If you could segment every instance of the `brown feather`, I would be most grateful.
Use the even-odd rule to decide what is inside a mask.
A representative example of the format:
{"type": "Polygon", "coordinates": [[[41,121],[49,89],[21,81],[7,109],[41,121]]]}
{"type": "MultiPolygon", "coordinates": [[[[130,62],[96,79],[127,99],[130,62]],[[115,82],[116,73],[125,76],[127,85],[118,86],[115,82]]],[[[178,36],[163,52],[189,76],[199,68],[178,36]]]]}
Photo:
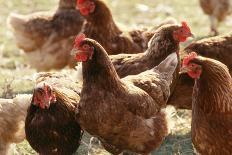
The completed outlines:
{"type": "MultiPolygon", "coordinates": [[[[229,68],[230,72],[231,75],[232,71],[232,59],[231,55],[232,47],[231,41],[232,43],[232,33],[229,33],[229,34],[212,37],[200,40],[192,43],[188,46],[182,51],[181,52],[181,56],[183,60],[184,56],[188,54],[188,53],[195,52],[199,55],[210,58],[215,59],[225,64],[229,68]]],[[[181,74],[179,79],[177,83],[177,85],[173,94],[168,103],[168,104],[173,105],[177,108],[191,109],[192,107],[192,94],[194,82],[195,81],[188,76],[183,74],[181,74]]]]}
{"type": "Polygon", "coordinates": [[[106,149],[112,153],[117,154],[125,150],[130,150],[139,153],[149,153],[160,145],[165,137],[168,133],[168,127],[165,113],[163,113],[158,105],[149,94],[134,85],[130,81],[124,80],[120,80],[113,65],[110,60],[107,53],[101,45],[92,39],[85,39],[81,44],[83,45],[88,44],[95,49],[92,59],[82,63],[83,67],[83,88],[81,94],[80,104],[78,108],[79,113],[77,117],[81,125],[86,131],[95,136],[99,137],[106,149]]]}
{"type": "Polygon", "coordinates": [[[212,59],[201,57],[200,56],[190,61],[202,66],[202,73],[199,79],[196,80],[193,93],[193,98],[192,121],[192,135],[193,143],[195,147],[200,154],[208,155],[215,154],[223,154],[227,155],[232,154],[232,91],[232,80],[227,67],[220,62],[212,59]]]}
{"type": "Polygon", "coordinates": [[[121,54],[113,56],[110,56],[111,60],[114,65],[117,72],[120,77],[124,77],[128,75],[133,75],[138,74],[144,71],[151,69],[156,66],[161,62],[170,54],[175,52],[178,53],[179,51],[179,42],[175,41],[172,36],[174,31],[180,27],[177,25],[164,25],[166,26],[162,26],[156,30],[154,36],[151,38],[147,51],[143,53],[133,54],[121,54]]]}
{"type": "MultiPolygon", "coordinates": [[[[147,44],[153,35],[154,33],[154,29],[158,28],[158,27],[163,25],[161,24],[153,29],[149,30],[148,29],[134,30],[127,32],[123,32],[115,23],[110,10],[106,4],[101,0],[93,0],[93,1],[95,5],[95,11],[87,16],[83,16],[87,19],[83,27],[82,32],[87,35],[86,36],[99,42],[110,55],[114,54],[125,53],[139,53],[144,52],[147,48],[147,44]]],[[[168,22],[166,21],[162,24],[170,23],[174,23],[174,21],[168,22]]]]}
{"type": "Polygon", "coordinates": [[[8,17],[9,24],[11,25],[18,47],[24,51],[28,59],[30,65],[35,68],[39,71],[47,71],[53,69],[59,69],[63,68],[69,64],[72,68],[75,64],[73,58],[70,54],[73,44],[73,40],[72,36],[77,35],[81,30],[84,19],[76,8],[76,0],[60,0],[58,8],[55,12],[38,12],[26,15],[21,15],[13,13],[8,17]]]}
{"type": "MultiPolygon", "coordinates": [[[[63,154],[71,155],[76,151],[80,144],[81,134],[82,136],[82,131],[79,124],[76,120],[75,113],[75,109],[78,107],[80,98],[79,94],[80,92],[80,88],[78,84],[74,82],[66,75],[59,73],[40,73],[37,78],[37,82],[36,85],[40,84],[41,82],[45,82],[49,84],[53,88],[52,90],[55,94],[56,98],[56,102],[51,104],[48,109],[42,109],[34,105],[34,96],[28,111],[25,124],[26,137],[30,145],[38,152],[42,154],[56,155],[63,154]]],[[[36,86],[35,90],[35,92],[37,88],[36,86]]]]}

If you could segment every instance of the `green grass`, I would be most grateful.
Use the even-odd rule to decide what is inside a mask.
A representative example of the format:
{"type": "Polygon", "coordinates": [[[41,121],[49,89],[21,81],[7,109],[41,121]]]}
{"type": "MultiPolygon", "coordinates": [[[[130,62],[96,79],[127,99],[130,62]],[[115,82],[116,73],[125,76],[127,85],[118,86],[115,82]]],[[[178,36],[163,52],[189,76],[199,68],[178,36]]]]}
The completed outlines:
{"type": "MultiPolygon", "coordinates": [[[[29,68],[27,62],[22,55],[22,53],[16,46],[12,34],[7,26],[6,19],[10,12],[25,13],[30,13],[35,11],[50,10],[50,9],[55,10],[58,0],[32,0],[34,1],[27,0],[0,0],[0,79],[0,97],[10,98],[18,93],[30,93],[34,84],[28,79],[36,70],[29,68]]],[[[108,3],[113,13],[114,19],[123,27],[127,29],[138,27],[150,27],[156,25],[165,18],[170,16],[175,18],[179,21],[184,20],[188,22],[194,34],[199,38],[208,35],[209,29],[209,21],[207,16],[203,14],[198,4],[198,0],[189,1],[179,0],[132,0],[107,0],[106,2],[108,3]]],[[[173,116],[175,127],[171,135],[167,137],[161,147],[152,154],[159,155],[169,155],[173,154],[180,155],[184,155],[193,154],[190,132],[191,111],[179,110],[176,115],[173,116]]],[[[21,154],[26,155],[36,154],[25,141],[22,143],[17,145],[17,149],[21,154]]],[[[222,34],[230,31],[232,24],[232,19],[230,16],[227,21],[222,24],[219,29],[222,34]]],[[[83,143],[77,154],[86,155],[87,145],[89,142],[89,136],[84,136],[83,143]]],[[[107,154],[106,152],[102,151],[102,154],[107,154]]]]}

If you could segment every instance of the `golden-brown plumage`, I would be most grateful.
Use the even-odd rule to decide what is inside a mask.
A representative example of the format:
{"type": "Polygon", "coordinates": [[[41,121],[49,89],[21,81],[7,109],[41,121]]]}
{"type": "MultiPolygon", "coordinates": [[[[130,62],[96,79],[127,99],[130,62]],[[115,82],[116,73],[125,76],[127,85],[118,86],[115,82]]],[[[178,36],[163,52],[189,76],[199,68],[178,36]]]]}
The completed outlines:
{"type": "Polygon", "coordinates": [[[127,77],[121,79],[127,82],[131,82],[137,87],[143,90],[151,96],[154,100],[157,105],[161,108],[166,107],[166,104],[175,87],[175,84],[178,78],[177,74],[179,74],[179,59],[176,53],[172,53],[157,66],[152,69],[139,73],[141,74],[126,76],[127,77]]]}
{"type": "Polygon", "coordinates": [[[11,14],[8,19],[10,25],[11,25],[18,47],[24,51],[26,55],[31,66],[35,68],[39,71],[46,71],[52,69],[60,69],[68,65],[74,66],[72,57],[70,55],[70,51],[72,47],[73,42],[71,37],[79,33],[81,29],[84,20],[76,8],[76,0],[60,0],[58,8],[55,13],[51,12],[39,12],[27,15],[11,14]]]}
{"type": "Polygon", "coordinates": [[[23,141],[25,139],[24,124],[25,119],[26,115],[26,111],[30,104],[32,95],[21,94],[14,97],[16,98],[10,99],[0,99],[0,125],[1,123],[0,132],[0,154],[3,155],[11,155],[10,151],[10,145],[13,143],[19,143],[23,141]]]}
{"type": "Polygon", "coordinates": [[[232,154],[232,79],[230,75],[227,67],[219,61],[199,56],[188,60],[190,61],[186,64],[189,69],[188,74],[191,76],[189,72],[193,71],[198,74],[196,70],[202,70],[198,77],[196,77],[195,82],[193,94],[192,121],[192,137],[193,143],[196,149],[200,154],[209,155],[220,155],[218,154],[228,155],[232,154]],[[196,66],[195,69],[190,69],[190,64],[194,64],[196,66]]]}
{"type": "Polygon", "coordinates": [[[80,98],[80,85],[71,80],[67,75],[63,75],[60,73],[40,73],[37,79],[32,101],[28,111],[25,123],[25,127],[26,137],[29,143],[38,153],[42,154],[57,155],[64,154],[71,155],[76,151],[79,146],[82,133],[79,123],[75,120],[75,109],[77,108],[80,98]],[[46,103],[46,95],[50,95],[49,98],[49,105],[44,105],[40,103],[46,103]]]}
{"type": "Polygon", "coordinates": [[[184,53],[185,51],[187,54],[193,51],[202,56],[207,57],[218,60],[228,66],[229,70],[231,70],[232,68],[232,57],[231,53],[232,49],[232,32],[225,35],[215,36],[217,37],[211,37],[197,41],[192,43],[184,49],[184,53]]]}
{"type": "MultiPolygon", "coordinates": [[[[229,33],[229,34],[203,39],[200,40],[192,43],[184,49],[181,53],[183,55],[182,58],[189,53],[193,52],[193,51],[202,56],[207,57],[218,60],[219,61],[225,64],[229,69],[230,73],[232,73],[232,58],[231,54],[232,48],[232,33],[229,33]]],[[[168,104],[173,105],[175,105],[177,109],[178,108],[191,109],[192,105],[192,93],[194,82],[195,81],[186,75],[180,75],[180,79],[178,80],[177,85],[173,94],[171,98],[170,99],[168,104]]]]}
{"type": "Polygon", "coordinates": [[[211,31],[212,35],[217,35],[218,33],[217,27],[219,23],[220,22],[224,20],[230,13],[231,15],[232,9],[232,0],[200,0],[200,5],[203,10],[205,14],[209,15],[211,27],[211,31]]]}
{"type": "Polygon", "coordinates": [[[113,64],[117,72],[117,73],[120,77],[124,77],[128,75],[134,75],[150,69],[156,66],[157,65],[166,58],[169,54],[174,53],[179,53],[179,47],[180,41],[174,39],[173,34],[177,30],[182,28],[182,26],[174,24],[168,25],[170,24],[162,26],[156,30],[148,45],[148,49],[144,53],[132,54],[127,54],[111,55],[110,57],[113,64]]]}
{"type": "MultiPolygon", "coordinates": [[[[87,35],[86,36],[95,40],[99,42],[106,50],[110,55],[114,54],[125,53],[139,53],[144,52],[147,48],[147,44],[151,37],[153,36],[155,28],[151,30],[146,29],[142,30],[134,30],[127,32],[123,32],[116,24],[113,19],[113,17],[110,10],[106,4],[101,0],[84,0],[86,1],[80,3],[88,2],[89,1],[94,3],[95,7],[94,11],[90,13],[87,15],[83,15],[83,16],[86,20],[83,27],[82,32],[87,35]]],[[[163,23],[164,24],[173,24],[176,22],[172,20],[168,20],[163,23]]],[[[82,3],[77,6],[81,7],[82,3]]]]}
{"type": "MultiPolygon", "coordinates": [[[[83,57],[78,57],[78,60],[85,61],[83,54],[88,54],[86,62],[82,62],[83,70],[83,85],[80,103],[78,109],[77,119],[84,130],[97,137],[102,141],[105,148],[113,154],[118,154],[124,150],[128,150],[139,153],[145,154],[149,153],[160,145],[165,137],[168,133],[168,126],[165,112],[161,110],[160,105],[165,104],[170,93],[169,87],[172,79],[172,75],[175,70],[178,63],[177,55],[174,53],[170,56],[162,66],[140,74],[136,76],[132,76],[122,79],[119,78],[106,52],[102,46],[95,41],[87,38],[81,41],[79,45],[79,50],[84,50],[83,47],[89,50],[93,50],[93,54],[90,58],[89,51],[79,51],[78,54],[82,54],[83,57]],[[153,94],[152,98],[146,91],[150,88],[146,88],[146,82],[158,91],[156,98],[153,94]],[[141,83],[141,89],[136,85],[141,83]],[[168,64],[165,71],[165,64],[168,64]],[[162,74],[158,72],[162,70],[162,74]]],[[[155,92],[148,92],[152,94],[155,92]]]]}

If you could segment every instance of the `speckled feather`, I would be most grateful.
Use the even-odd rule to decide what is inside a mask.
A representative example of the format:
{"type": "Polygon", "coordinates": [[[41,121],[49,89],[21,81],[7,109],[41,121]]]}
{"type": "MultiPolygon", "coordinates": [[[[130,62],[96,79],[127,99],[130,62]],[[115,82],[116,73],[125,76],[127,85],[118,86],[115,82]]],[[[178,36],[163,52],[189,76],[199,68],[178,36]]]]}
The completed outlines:
{"type": "Polygon", "coordinates": [[[172,88],[170,87],[174,87],[172,82],[177,80],[175,75],[179,70],[179,62],[176,53],[172,53],[163,61],[156,67],[150,70],[141,73],[137,75],[134,75],[128,76],[122,79],[126,81],[131,82],[136,86],[140,88],[149,94],[160,108],[165,107],[169,97],[170,97],[172,88]]]}
{"type": "Polygon", "coordinates": [[[124,77],[128,75],[133,75],[138,74],[144,71],[151,69],[157,65],[165,59],[169,54],[177,52],[178,54],[179,50],[179,43],[174,40],[172,34],[179,26],[177,25],[165,25],[156,30],[154,35],[151,39],[149,43],[147,51],[143,53],[133,54],[122,54],[111,56],[110,55],[111,60],[114,65],[117,72],[120,77],[124,77]]]}

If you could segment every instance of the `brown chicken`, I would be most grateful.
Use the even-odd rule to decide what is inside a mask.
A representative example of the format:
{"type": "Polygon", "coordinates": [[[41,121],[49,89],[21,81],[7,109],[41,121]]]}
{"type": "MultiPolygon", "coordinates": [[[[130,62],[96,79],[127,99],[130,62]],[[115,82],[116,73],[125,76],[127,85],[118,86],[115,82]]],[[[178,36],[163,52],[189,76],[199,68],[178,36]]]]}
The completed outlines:
{"type": "Polygon", "coordinates": [[[128,75],[135,75],[152,68],[156,66],[162,61],[170,54],[176,52],[179,56],[179,44],[186,41],[188,37],[191,37],[192,35],[191,31],[186,22],[182,22],[182,25],[170,24],[169,26],[169,24],[162,26],[155,31],[154,35],[149,42],[148,47],[148,48],[145,53],[131,54],[121,54],[113,56],[110,56],[112,62],[116,70],[118,75],[122,78],[128,75]]]}
{"type": "MultiPolygon", "coordinates": [[[[114,54],[125,53],[140,53],[146,50],[147,48],[147,44],[151,37],[153,36],[154,32],[154,28],[150,30],[144,29],[146,30],[134,30],[129,32],[125,32],[121,31],[114,21],[110,10],[106,4],[101,0],[77,0],[77,5],[80,10],[81,13],[86,20],[86,21],[83,26],[82,33],[86,34],[86,36],[95,40],[99,42],[106,50],[110,55],[114,54]]],[[[168,20],[163,23],[164,24],[172,23],[172,24],[176,22],[172,20],[168,20]]]]}
{"type": "MultiPolygon", "coordinates": [[[[218,60],[228,66],[231,74],[232,72],[232,59],[231,55],[232,47],[232,33],[228,33],[230,34],[220,36],[212,37],[200,40],[192,43],[184,49],[181,53],[183,55],[193,52],[193,51],[202,56],[212,58],[218,60]]],[[[171,98],[170,99],[168,104],[173,105],[175,105],[177,109],[178,108],[191,109],[192,97],[192,93],[194,82],[195,81],[185,74],[181,75],[180,74],[180,78],[178,81],[174,92],[171,98]]]]}
{"type": "Polygon", "coordinates": [[[36,85],[34,89],[33,96],[30,107],[28,109],[25,125],[26,138],[34,150],[41,154],[50,155],[71,155],[76,151],[80,144],[80,140],[82,135],[82,131],[80,127],[75,118],[75,109],[78,105],[80,98],[79,93],[80,95],[81,88],[79,84],[72,81],[68,76],[57,73],[40,73],[38,79],[37,77],[36,85]]]}
{"type": "Polygon", "coordinates": [[[35,68],[39,71],[45,71],[53,69],[60,69],[68,65],[74,66],[74,62],[73,57],[70,56],[70,51],[73,46],[71,36],[78,34],[81,30],[84,19],[76,8],[76,0],[60,0],[58,8],[55,13],[51,12],[39,12],[27,15],[21,15],[13,13],[9,16],[8,21],[12,28],[18,47],[24,51],[27,58],[31,66],[35,68]]]}
{"type": "Polygon", "coordinates": [[[187,53],[191,53],[193,51],[202,56],[207,57],[218,60],[228,66],[229,70],[231,70],[232,68],[232,57],[231,53],[232,49],[232,33],[227,33],[229,34],[213,37],[212,37],[200,40],[192,43],[187,47],[183,50],[187,53]]]}
{"type": "Polygon", "coordinates": [[[3,155],[9,155],[13,154],[11,148],[11,144],[14,143],[18,143],[22,142],[25,138],[24,126],[24,122],[26,117],[26,111],[30,104],[32,95],[22,94],[21,94],[12,99],[0,99],[0,125],[1,123],[0,132],[0,154],[3,155]]]}
{"type": "Polygon", "coordinates": [[[219,22],[225,20],[226,16],[227,16],[232,13],[232,0],[200,0],[200,5],[203,10],[205,14],[209,15],[211,27],[211,34],[214,35],[218,35],[218,29],[217,29],[219,22]]]}
{"type": "Polygon", "coordinates": [[[192,140],[194,145],[196,149],[200,154],[209,155],[232,155],[232,79],[226,66],[220,62],[216,60],[199,56],[193,52],[184,58],[182,72],[187,72],[189,76],[195,80],[193,95],[192,122],[192,140]]]}
{"type": "Polygon", "coordinates": [[[77,112],[77,118],[82,128],[91,134],[98,137],[108,151],[114,154],[118,154],[124,150],[128,150],[143,154],[147,154],[160,145],[168,133],[168,121],[166,118],[166,109],[161,110],[160,105],[165,105],[170,93],[170,86],[173,74],[178,66],[178,61],[177,54],[173,53],[159,66],[136,76],[134,75],[121,80],[115,70],[106,51],[104,49],[99,43],[91,39],[81,36],[76,39],[75,51],[76,49],[76,59],[82,62],[83,74],[83,86],[81,94],[81,98],[77,112]],[[150,84],[151,82],[154,90],[156,87],[156,92],[157,96],[150,96],[146,91],[146,84],[152,85],[150,84]],[[135,85],[139,83],[143,83],[143,85],[144,91],[135,85]]]}

